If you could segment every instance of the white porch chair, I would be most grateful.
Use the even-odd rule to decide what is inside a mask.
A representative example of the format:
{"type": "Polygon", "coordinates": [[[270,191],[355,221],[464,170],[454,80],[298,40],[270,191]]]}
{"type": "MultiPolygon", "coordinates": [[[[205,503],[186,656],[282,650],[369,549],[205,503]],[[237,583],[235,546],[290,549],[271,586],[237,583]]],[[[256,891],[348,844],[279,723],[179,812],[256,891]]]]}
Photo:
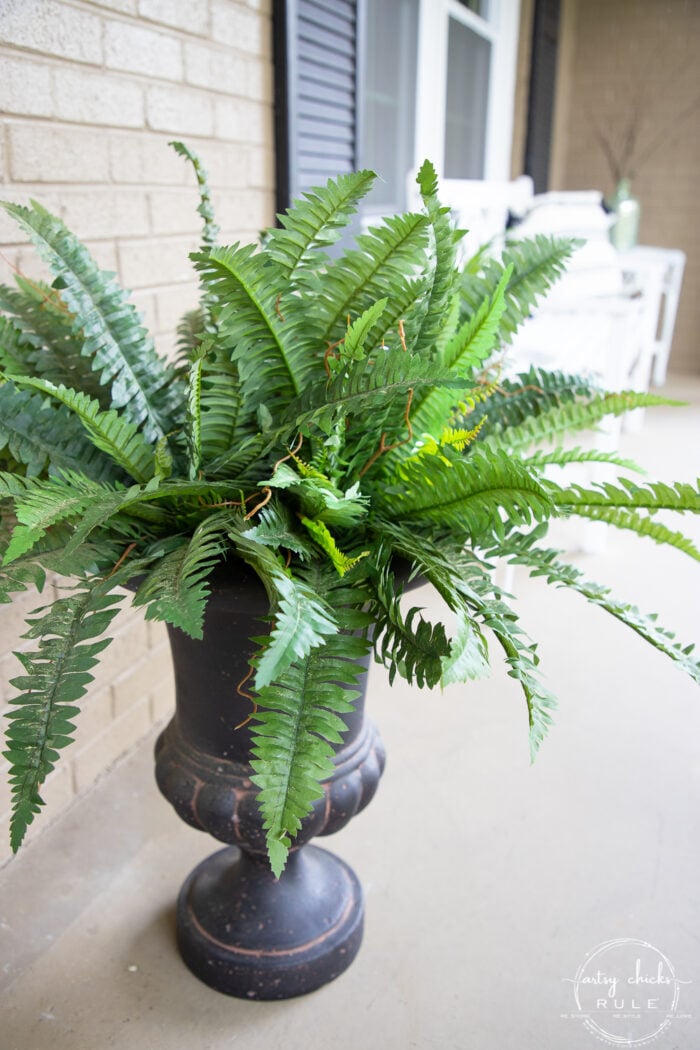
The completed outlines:
{"type": "Polygon", "coordinates": [[[626,280],[632,288],[642,288],[645,296],[650,299],[650,318],[652,371],[651,378],[655,386],[663,386],[666,377],[686,259],[685,254],[681,250],[644,246],[638,246],[620,254],[619,258],[626,280]]]}

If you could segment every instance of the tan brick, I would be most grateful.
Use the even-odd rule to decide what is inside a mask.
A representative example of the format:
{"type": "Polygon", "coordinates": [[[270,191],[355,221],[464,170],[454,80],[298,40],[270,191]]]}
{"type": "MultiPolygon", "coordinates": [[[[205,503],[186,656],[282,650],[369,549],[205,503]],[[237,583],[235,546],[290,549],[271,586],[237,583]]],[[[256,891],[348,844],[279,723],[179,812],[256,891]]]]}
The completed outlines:
{"type": "Polygon", "coordinates": [[[267,194],[259,190],[247,189],[241,189],[234,193],[224,193],[218,191],[215,199],[216,211],[222,229],[248,229],[257,231],[262,229],[271,223],[273,217],[268,206],[267,194]]]}
{"type": "Polygon", "coordinates": [[[267,123],[269,118],[267,107],[247,99],[233,99],[218,97],[214,100],[216,137],[233,142],[259,144],[265,140],[267,123]]]}
{"type": "Polygon", "coordinates": [[[56,183],[101,183],[109,181],[109,135],[85,129],[48,127],[40,124],[17,124],[8,126],[10,154],[10,173],[12,178],[19,182],[56,183]]]}
{"type": "MultiPolygon", "coordinates": [[[[46,803],[28,829],[24,840],[25,844],[30,842],[43,832],[46,827],[53,821],[68,807],[75,797],[73,786],[72,773],[69,763],[65,762],[50,774],[41,790],[41,795],[46,803]]],[[[10,847],[9,837],[10,811],[0,818],[0,866],[13,857],[10,847]]]]}
{"type": "Polygon", "coordinates": [[[106,125],[112,127],[142,127],[144,123],[144,104],[142,91],[139,85],[122,78],[75,69],[57,67],[52,70],[56,117],[68,121],[106,125]]]}
{"type": "Polygon", "coordinates": [[[250,148],[244,144],[236,144],[210,141],[201,150],[203,162],[208,174],[210,185],[214,187],[220,187],[228,189],[247,186],[248,159],[250,148]]]}
{"type": "Polygon", "coordinates": [[[198,248],[197,238],[193,237],[188,239],[178,238],[143,241],[123,242],[119,245],[120,269],[124,283],[130,288],[142,288],[153,287],[154,283],[166,284],[193,281],[193,267],[187,256],[198,248]]]}
{"type": "Polygon", "coordinates": [[[178,81],[182,79],[182,53],[180,41],[161,31],[148,29],[118,21],[110,21],[105,24],[104,31],[105,62],[108,67],[148,76],[178,81]]]}
{"type": "Polygon", "coordinates": [[[76,727],[75,739],[77,747],[87,747],[92,740],[108,729],[113,720],[112,698],[110,686],[95,688],[94,684],[88,688],[88,693],[77,703],[81,710],[74,720],[76,727]]]}
{"type": "Polygon", "coordinates": [[[253,11],[244,8],[227,0],[212,0],[211,16],[212,20],[212,38],[249,54],[268,55],[270,50],[270,25],[268,19],[253,11]]]}
{"type": "Polygon", "coordinates": [[[137,14],[137,0],[92,0],[93,5],[102,7],[111,10],[127,14],[137,14]]]}
{"type": "Polygon", "coordinates": [[[124,715],[112,722],[107,730],[84,747],[72,759],[72,764],[75,787],[78,794],[88,787],[113,763],[140,740],[148,731],[151,724],[148,698],[144,698],[142,702],[130,708],[124,715]]]}
{"type": "Polygon", "coordinates": [[[51,0],[4,0],[0,6],[0,39],[5,42],[47,54],[71,59],[76,61],[98,64],[102,61],[101,20],[98,15],[51,0]]]}
{"type": "Polygon", "coordinates": [[[11,811],[12,792],[9,782],[7,769],[3,768],[0,772],[0,822],[7,818],[11,811]]]}
{"type": "Polygon", "coordinates": [[[17,694],[17,690],[10,684],[10,680],[23,673],[22,667],[15,654],[14,650],[20,649],[18,645],[14,644],[11,649],[0,658],[0,711],[6,711],[8,706],[8,701],[17,694]]]}
{"type": "MultiPolygon", "coordinates": [[[[0,605],[0,630],[3,643],[8,636],[15,638],[19,636],[23,629],[23,618],[33,610],[51,601],[52,597],[48,586],[51,581],[47,579],[41,591],[33,587],[29,587],[24,591],[20,591],[14,594],[10,603],[0,605]]],[[[0,654],[5,650],[0,646],[0,654]]]]}
{"type": "Polygon", "coordinates": [[[178,355],[177,338],[175,330],[170,332],[157,333],[154,340],[158,354],[165,360],[172,363],[176,362],[178,355]]]}
{"type": "Polygon", "coordinates": [[[133,183],[142,187],[146,184],[167,185],[182,185],[188,182],[189,171],[187,166],[168,145],[168,137],[149,134],[133,135],[114,134],[110,140],[110,171],[115,182],[126,184],[133,183]]]}
{"type": "Polygon", "coordinates": [[[7,180],[6,159],[5,137],[4,128],[0,126],[0,183],[4,184],[7,180]]]}
{"type": "Polygon", "coordinates": [[[275,186],[274,157],[272,151],[264,147],[251,147],[248,152],[248,162],[246,183],[252,187],[260,187],[272,190],[275,186]]]}
{"type": "Polygon", "coordinates": [[[114,716],[120,716],[145,697],[161,691],[172,694],[174,687],[173,669],[169,646],[163,646],[158,649],[150,651],[148,655],[115,679],[111,687],[114,716]]]}
{"type": "Polygon", "coordinates": [[[149,697],[149,708],[151,720],[154,725],[158,723],[165,723],[173,716],[175,707],[175,694],[174,689],[171,691],[164,689],[154,691],[149,697]]]}
{"type": "Polygon", "coordinates": [[[144,235],[149,232],[150,226],[146,194],[133,191],[106,188],[73,192],[67,192],[63,195],[60,213],[61,217],[68,227],[81,239],[102,238],[122,235],[129,236],[144,235]]]}
{"type": "Polygon", "coordinates": [[[0,819],[0,867],[11,861],[13,856],[10,846],[9,815],[0,819]]]}
{"type": "Polygon", "coordinates": [[[193,4],[192,0],[139,0],[138,12],[144,18],[181,29],[190,34],[205,35],[208,29],[208,5],[202,0],[197,0],[193,4]]]}
{"type": "Polygon", "coordinates": [[[196,189],[183,188],[176,190],[160,190],[150,195],[150,206],[152,229],[155,234],[196,233],[201,229],[202,219],[197,211],[199,196],[196,189]]]}
{"type": "Polygon", "coordinates": [[[169,645],[167,628],[165,624],[159,621],[149,620],[147,623],[149,649],[155,649],[165,645],[169,645]]]}
{"type": "Polygon", "coordinates": [[[185,59],[185,79],[191,84],[227,94],[246,97],[250,95],[249,82],[249,64],[243,55],[233,54],[227,49],[218,49],[198,42],[188,41],[185,45],[184,55],[185,59]]]}
{"type": "Polygon", "coordinates": [[[147,89],[146,103],[148,126],[154,130],[167,131],[179,134],[209,136],[213,133],[214,121],[212,109],[212,102],[209,96],[203,92],[188,88],[152,86],[147,89]]]}
{"type": "Polygon", "coordinates": [[[110,241],[85,241],[85,246],[88,250],[98,266],[102,270],[107,270],[111,272],[117,272],[118,268],[118,264],[117,251],[115,243],[110,241]]]}
{"type": "Polygon", "coordinates": [[[156,301],[153,293],[140,291],[142,292],[134,292],[130,297],[140,316],[143,324],[151,336],[157,331],[157,324],[156,301]]]}
{"type": "Polygon", "coordinates": [[[274,95],[274,73],[272,64],[268,61],[257,58],[247,59],[247,97],[263,102],[272,103],[274,95]]]}
{"type": "MultiPolygon", "coordinates": [[[[40,794],[45,804],[27,833],[25,842],[29,841],[46,826],[47,822],[56,818],[74,798],[72,771],[68,760],[69,750],[63,752],[56,767],[49,775],[40,789],[40,794]]],[[[9,841],[9,820],[11,812],[12,794],[7,772],[4,768],[0,774],[0,839],[4,842],[9,841]]]]}
{"type": "Polygon", "coordinates": [[[17,114],[48,117],[53,113],[53,105],[50,70],[47,66],[18,58],[11,58],[5,53],[2,57],[2,75],[0,79],[0,111],[6,114],[17,114]]]}
{"type": "Polygon", "coordinates": [[[199,298],[199,287],[195,282],[184,285],[179,285],[174,288],[167,288],[159,289],[155,294],[157,319],[156,332],[160,333],[175,332],[178,323],[183,314],[196,306],[199,298]]]}
{"type": "Polygon", "coordinates": [[[15,264],[17,271],[30,280],[51,282],[52,276],[47,264],[41,260],[34,249],[28,246],[22,246],[17,253],[15,257],[15,264]]]}
{"type": "Polygon", "coordinates": [[[93,672],[95,683],[91,688],[98,689],[109,687],[116,677],[142,658],[147,652],[147,635],[140,613],[137,617],[126,621],[117,621],[117,627],[110,630],[113,640],[101,656],[100,663],[93,672]]]}

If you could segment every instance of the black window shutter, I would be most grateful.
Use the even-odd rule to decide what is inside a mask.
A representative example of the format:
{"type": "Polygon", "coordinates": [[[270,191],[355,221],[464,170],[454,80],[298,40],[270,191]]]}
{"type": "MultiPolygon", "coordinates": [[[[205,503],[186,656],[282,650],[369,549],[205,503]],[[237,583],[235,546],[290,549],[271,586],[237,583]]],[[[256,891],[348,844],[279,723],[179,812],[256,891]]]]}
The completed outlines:
{"type": "Polygon", "coordinates": [[[525,173],[533,178],[535,193],[545,192],[548,188],[556,76],[560,13],[560,0],[536,0],[534,13],[527,130],[525,152],[525,173]]]}
{"type": "Polygon", "coordinates": [[[361,107],[358,103],[359,65],[359,32],[361,0],[275,0],[273,8],[273,46],[275,72],[276,206],[282,212],[300,192],[325,182],[330,177],[357,169],[358,124],[361,107]]]}

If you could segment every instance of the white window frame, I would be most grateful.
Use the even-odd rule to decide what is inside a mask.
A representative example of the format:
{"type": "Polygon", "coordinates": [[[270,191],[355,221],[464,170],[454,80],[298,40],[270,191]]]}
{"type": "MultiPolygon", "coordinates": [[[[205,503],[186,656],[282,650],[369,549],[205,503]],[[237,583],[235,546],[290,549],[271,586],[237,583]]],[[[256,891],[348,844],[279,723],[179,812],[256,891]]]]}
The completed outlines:
{"type": "Polygon", "coordinates": [[[520,17],[520,0],[488,0],[488,15],[485,19],[455,0],[420,0],[419,16],[415,151],[414,161],[417,168],[427,156],[434,163],[439,175],[444,175],[445,136],[445,116],[449,17],[453,18],[489,41],[492,47],[490,64],[484,169],[484,180],[506,180],[510,179],[517,54],[520,17]]]}

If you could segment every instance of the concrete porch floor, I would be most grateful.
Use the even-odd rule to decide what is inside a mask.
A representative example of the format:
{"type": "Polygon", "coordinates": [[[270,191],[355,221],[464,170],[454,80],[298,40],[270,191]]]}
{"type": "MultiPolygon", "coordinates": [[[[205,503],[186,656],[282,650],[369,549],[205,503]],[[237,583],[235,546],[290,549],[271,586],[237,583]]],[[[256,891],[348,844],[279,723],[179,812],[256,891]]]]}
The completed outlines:
{"type": "MultiPolygon", "coordinates": [[[[570,982],[589,950],[621,936],[648,941],[667,956],[682,981],[678,1019],[652,1044],[666,1050],[698,1050],[700,1034],[700,696],[692,681],[627,629],[579,598],[517,573],[515,583],[523,625],[539,643],[543,673],[560,702],[555,724],[534,766],[528,761],[525,707],[516,686],[501,670],[465,691],[425,693],[398,684],[390,691],[382,668],[372,668],[368,704],[388,747],[388,767],[376,799],[346,830],[323,843],[352,864],[366,888],[365,945],[348,973],[307,998],[269,1004],[240,1001],[216,994],[189,974],[175,952],[173,929],[174,902],[182,879],[217,844],[181,823],[153,786],[150,739],[0,872],[0,982],[3,998],[0,1044],[4,1050],[229,1050],[349,1050],[360,1046],[374,1050],[586,1050],[600,1044],[578,1019],[570,982]]],[[[660,617],[685,642],[699,639],[700,609],[697,566],[682,554],[612,530],[604,553],[575,558],[586,574],[660,617]]],[[[647,466],[651,477],[695,480],[700,443],[700,380],[674,377],[663,393],[692,400],[694,408],[649,411],[642,432],[625,436],[624,450],[647,466]]],[[[698,520],[675,526],[700,540],[698,520]]]]}

